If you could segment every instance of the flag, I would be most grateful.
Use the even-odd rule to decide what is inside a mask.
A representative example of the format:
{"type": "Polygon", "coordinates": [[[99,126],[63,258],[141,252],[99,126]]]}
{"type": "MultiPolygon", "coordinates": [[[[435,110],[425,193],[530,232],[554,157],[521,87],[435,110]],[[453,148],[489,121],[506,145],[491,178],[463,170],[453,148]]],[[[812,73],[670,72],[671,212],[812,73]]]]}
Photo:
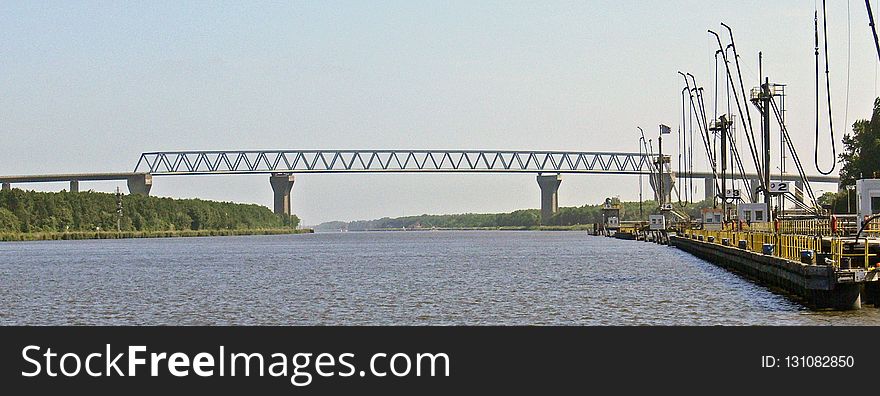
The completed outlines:
{"type": "Polygon", "coordinates": [[[663,134],[670,134],[671,132],[671,128],[668,126],[662,124],[658,127],[660,127],[660,133],[663,134]]]}

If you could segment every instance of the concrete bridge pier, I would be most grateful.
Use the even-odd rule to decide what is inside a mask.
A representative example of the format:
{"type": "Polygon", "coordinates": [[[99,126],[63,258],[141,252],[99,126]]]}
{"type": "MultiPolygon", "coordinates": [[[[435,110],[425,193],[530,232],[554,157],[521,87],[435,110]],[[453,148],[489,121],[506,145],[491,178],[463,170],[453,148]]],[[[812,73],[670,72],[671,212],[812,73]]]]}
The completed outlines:
{"type": "Polygon", "coordinates": [[[797,200],[802,203],[804,202],[804,189],[805,187],[803,181],[795,181],[795,189],[793,192],[797,200]]]}
{"type": "MultiPolygon", "coordinates": [[[[152,185],[152,175],[148,174],[137,174],[127,177],[127,184],[130,194],[135,194],[148,196],[152,185]]],[[[73,181],[71,181],[71,190],[73,190],[73,181]]],[[[78,181],[77,183],[77,191],[78,189],[78,181]]]]}
{"type": "Polygon", "coordinates": [[[2,185],[2,189],[3,191],[7,191],[11,190],[11,183],[7,182],[3,182],[2,185]]]}
{"type": "Polygon", "coordinates": [[[293,174],[285,173],[275,173],[270,176],[269,180],[274,193],[274,214],[291,216],[290,193],[292,189],[295,179],[293,174]]]}
{"type": "Polygon", "coordinates": [[[713,201],[716,195],[714,178],[704,178],[704,185],[705,195],[704,199],[708,201],[713,201]]]}
{"type": "Polygon", "coordinates": [[[652,174],[649,178],[649,183],[654,193],[654,200],[659,203],[662,193],[663,195],[663,202],[668,203],[672,202],[672,194],[676,181],[676,176],[667,168],[666,172],[664,170],[662,184],[663,190],[661,193],[659,190],[660,175],[656,173],[652,174]]]}
{"type": "Polygon", "coordinates": [[[749,187],[750,191],[749,192],[752,198],[752,202],[759,202],[758,199],[758,194],[757,190],[760,186],[761,184],[761,180],[759,179],[750,179],[749,183],[749,187]]]}
{"type": "Polygon", "coordinates": [[[79,181],[77,180],[72,180],[71,179],[70,184],[69,192],[79,192],[79,181]]]}
{"type": "Polygon", "coordinates": [[[553,215],[558,212],[558,188],[561,183],[561,175],[537,175],[537,181],[541,191],[541,224],[547,224],[553,215]]]}

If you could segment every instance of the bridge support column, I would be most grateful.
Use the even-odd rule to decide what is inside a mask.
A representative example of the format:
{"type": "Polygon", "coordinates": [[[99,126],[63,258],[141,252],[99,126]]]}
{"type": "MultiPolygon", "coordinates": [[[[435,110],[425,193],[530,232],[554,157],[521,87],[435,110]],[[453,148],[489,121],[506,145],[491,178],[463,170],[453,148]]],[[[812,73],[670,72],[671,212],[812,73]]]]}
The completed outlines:
{"type": "Polygon", "coordinates": [[[7,191],[11,190],[11,183],[7,182],[3,182],[2,185],[2,189],[3,191],[7,191]]]}
{"type": "Polygon", "coordinates": [[[803,181],[795,181],[795,188],[794,192],[793,192],[797,200],[802,203],[804,202],[804,189],[805,187],[803,181]]]}
{"type": "Polygon", "coordinates": [[[557,174],[557,175],[537,175],[537,181],[541,190],[541,224],[547,224],[553,215],[558,212],[558,188],[561,183],[561,176],[557,174]]]}
{"type": "Polygon", "coordinates": [[[152,178],[151,174],[138,174],[131,176],[127,178],[127,184],[130,194],[149,195],[150,190],[152,186],[152,178]]]}
{"type": "Polygon", "coordinates": [[[705,178],[704,181],[705,196],[704,199],[708,201],[713,201],[716,195],[715,187],[715,182],[714,178],[705,178]]]}
{"type": "Polygon", "coordinates": [[[71,179],[70,184],[69,192],[79,192],[79,181],[77,180],[72,180],[71,179]]]}
{"type": "Polygon", "coordinates": [[[275,173],[270,176],[269,180],[274,192],[274,214],[291,216],[290,193],[294,183],[294,175],[287,173],[275,173]]]}
{"type": "Polygon", "coordinates": [[[761,180],[759,179],[750,179],[749,183],[749,187],[750,191],[749,192],[752,198],[752,202],[758,202],[758,195],[757,190],[761,184],[761,180]]]}

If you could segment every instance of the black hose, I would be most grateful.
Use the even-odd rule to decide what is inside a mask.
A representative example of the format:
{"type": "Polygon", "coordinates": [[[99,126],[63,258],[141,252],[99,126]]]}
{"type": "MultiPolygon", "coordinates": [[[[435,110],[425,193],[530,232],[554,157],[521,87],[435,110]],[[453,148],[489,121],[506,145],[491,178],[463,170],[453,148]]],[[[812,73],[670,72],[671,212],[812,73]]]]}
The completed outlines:
{"type": "MultiPolygon", "coordinates": [[[[702,122],[698,119],[697,125],[700,130],[701,137],[704,144],[704,149],[706,150],[706,154],[711,166],[716,187],[716,191],[719,189],[716,165],[708,139],[708,130],[705,130],[702,122]]],[[[699,112],[696,107],[697,106],[694,102],[694,96],[692,92],[697,90],[690,87],[690,82],[687,78],[688,74],[677,71],[684,79],[689,93],[691,108],[697,117],[699,117],[699,112]]]]}
{"type": "Polygon", "coordinates": [[[873,14],[870,3],[870,0],[865,0],[869,19],[869,25],[871,28],[875,45],[876,50],[878,55],[878,59],[880,59],[880,39],[879,41],[874,21],[873,14]]]}
{"type": "MultiPolygon", "coordinates": [[[[748,121],[748,126],[744,133],[747,137],[747,141],[749,142],[750,150],[752,150],[757,172],[760,175],[765,174],[759,158],[756,140],[752,126],[752,122],[748,104],[745,105],[745,110],[748,121]]],[[[747,100],[743,82],[741,68],[739,62],[739,57],[736,48],[732,30],[729,26],[722,22],[720,25],[727,29],[730,39],[730,45],[733,52],[735,64],[741,92],[743,96],[743,100],[747,100]]],[[[761,179],[761,185],[765,190],[769,187],[763,185],[764,181],[765,180],[761,179]]],[[[719,48],[721,47],[720,38],[718,38],[719,44],[719,48]]],[[[726,51],[725,53],[725,62],[727,62],[726,51]]],[[[731,84],[733,84],[732,77],[731,79],[731,84]]]]}
{"type": "Polygon", "coordinates": [[[819,135],[819,62],[818,57],[819,53],[818,40],[818,11],[814,15],[815,45],[816,69],[816,99],[817,107],[814,156],[814,161],[816,169],[821,175],[830,175],[836,168],[837,159],[836,150],[836,144],[834,136],[830,84],[827,24],[826,1],[823,0],[823,24],[825,72],[826,88],[831,146],[832,148],[832,164],[830,169],[826,171],[822,170],[819,165],[818,155],[819,135]]]}
{"type": "MultiPolygon", "coordinates": [[[[866,227],[870,222],[880,218],[880,214],[875,214],[870,216],[863,221],[861,226],[856,236],[856,244],[861,237],[861,235],[866,227]]],[[[865,253],[868,253],[869,246],[867,236],[865,236],[865,253]]],[[[864,264],[867,265],[867,263],[864,264]]]]}
{"type": "MultiPolygon", "coordinates": [[[[726,74],[728,78],[728,82],[733,88],[733,93],[736,106],[743,128],[756,171],[759,175],[763,173],[761,165],[758,159],[758,152],[754,142],[754,137],[751,126],[751,119],[748,110],[748,104],[745,105],[746,109],[744,113],[734,82],[733,77],[731,72],[727,55],[725,50],[724,57],[726,74]],[[742,117],[745,112],[746,117],[742,117]],[[746,121],[748,118],[748,124],[746,121]]],[[[707,31],[714,35],[720,49],[724,49],[718,34],[711,30],[707,31]]],[[[731,47],[734,51],[734,57],[737,57],[735,46],[731,43],[731,47]]],[[[740,78],[740,84],[742,88],[741,76],[740,78]]],[[[746,100],[745,95],[742,100],[746,100]]],[[[763,184],[763,180],[760,182],[763,184]]]]}

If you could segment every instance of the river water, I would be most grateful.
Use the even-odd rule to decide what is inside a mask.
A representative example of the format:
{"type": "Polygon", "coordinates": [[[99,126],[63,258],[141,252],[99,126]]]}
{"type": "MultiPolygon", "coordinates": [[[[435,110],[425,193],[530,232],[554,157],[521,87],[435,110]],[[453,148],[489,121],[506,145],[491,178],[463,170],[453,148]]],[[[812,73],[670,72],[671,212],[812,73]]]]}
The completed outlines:
{"type": "Polygon", "coordinates": [[[869,307],[849,312],[815,312],[771,291],[674,248],[647,243],[588,236],[584,232],[450,231],[420,232],[360,232],[267,236],[22,242],[0,243],[0,325],[15,325],[495,325],[880,325],[880,308],[869,307]]]}

